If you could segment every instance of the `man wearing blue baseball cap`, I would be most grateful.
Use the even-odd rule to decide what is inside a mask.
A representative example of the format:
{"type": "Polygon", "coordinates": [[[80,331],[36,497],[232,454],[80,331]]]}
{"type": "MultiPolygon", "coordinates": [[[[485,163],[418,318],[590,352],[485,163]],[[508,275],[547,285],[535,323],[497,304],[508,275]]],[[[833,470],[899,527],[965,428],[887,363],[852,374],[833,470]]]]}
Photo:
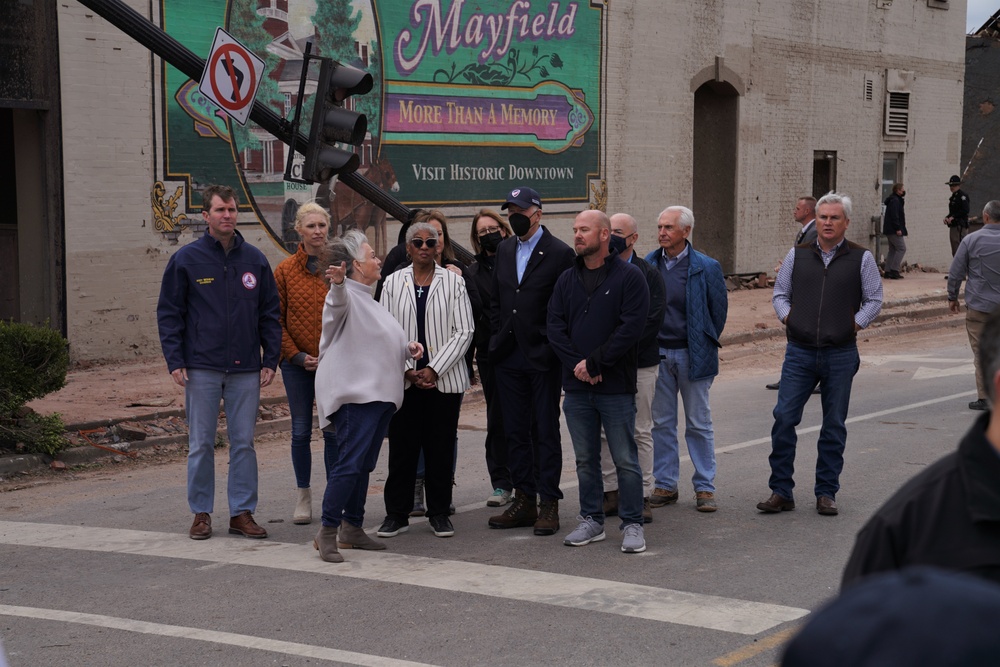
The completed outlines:
{"type": "Polygon", "coordinates": [[[501,208],[508,211],[508,219],[515,236],[502,242],[497,249],[490,308],[492,334],[489,346],[489,358],[495,369],[497,391],[508,444],[508,464],[515,493],[513,501],[502,514],[489,518],[489,527],[499,529],[533,526],[535,535],[553,535],[559,530],[558,501],[563,496],[559,488],[562,459],[559,419],[560,414],[561,366],[549,344],[546,333],[547,306],[558,277],[574,263],[575,252],[541,225],[542,203],[539,194],[529,186],[512,189],[501,208]]]}

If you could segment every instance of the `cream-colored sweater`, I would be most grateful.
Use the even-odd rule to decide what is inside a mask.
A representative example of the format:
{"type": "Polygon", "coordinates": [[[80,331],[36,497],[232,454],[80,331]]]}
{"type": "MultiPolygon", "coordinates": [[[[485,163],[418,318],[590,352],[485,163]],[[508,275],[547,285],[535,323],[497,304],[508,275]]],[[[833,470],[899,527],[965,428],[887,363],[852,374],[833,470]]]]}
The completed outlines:
{"type": "Polygon", "coordinates": [[[318,365],[315,381],[315,394],[320,428],[326,428],[330,423],[333,415],[343,404],[360,404],[378,401],[394,403],[397,409],[402,405],[404,391],[404,373],[408,356],[407,350],[408,340],[401,326],[391,314],[374,299],[370,288],[354,280],[347,279],[340,285],[331,284],[324,303],[318,365]]]}

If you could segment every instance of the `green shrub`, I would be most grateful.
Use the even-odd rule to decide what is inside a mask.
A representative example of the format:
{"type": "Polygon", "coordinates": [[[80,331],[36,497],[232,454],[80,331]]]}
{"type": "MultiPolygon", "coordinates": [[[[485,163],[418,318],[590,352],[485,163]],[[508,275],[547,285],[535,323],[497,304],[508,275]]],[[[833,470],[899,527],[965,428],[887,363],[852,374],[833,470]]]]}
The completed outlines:
{"type": "Polygon", "coordinates": [[[44,416],[22,409],[27,402],[61,389],[65,384],[69,361],[66,340],[58,333],[48,328],[19,323],[0,321],[0,447],[14,447],[19,443],[23,444],[26,451],[53,455],[64,447],[62,421],[58,415],[44,416]]]}

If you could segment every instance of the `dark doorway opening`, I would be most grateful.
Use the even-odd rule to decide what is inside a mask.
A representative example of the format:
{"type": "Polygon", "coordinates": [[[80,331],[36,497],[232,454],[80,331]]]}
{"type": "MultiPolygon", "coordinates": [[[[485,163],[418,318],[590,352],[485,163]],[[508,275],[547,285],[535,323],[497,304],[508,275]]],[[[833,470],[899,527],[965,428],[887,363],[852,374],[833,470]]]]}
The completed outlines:
{"type": "Polygon", "coordinates": [[[696,222],[693,234],[693,244],[699,250],[718,260],[724,272],[731,273],[735,271],[737,165],[738,161],[739,95],[734,87],[724,81],[709,81],[698,88],[694,93],[693,156],[693,208],[696,222]]]}

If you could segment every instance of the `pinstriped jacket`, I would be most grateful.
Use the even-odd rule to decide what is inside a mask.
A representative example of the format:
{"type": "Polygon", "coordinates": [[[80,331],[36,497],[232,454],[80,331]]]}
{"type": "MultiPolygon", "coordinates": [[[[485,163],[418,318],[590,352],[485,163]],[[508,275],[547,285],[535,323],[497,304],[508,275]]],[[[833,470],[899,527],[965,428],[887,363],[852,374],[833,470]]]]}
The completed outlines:
{"type": "MultiPolygon", "coordinates": [[[[443,393],[462,393],[469,387],[469,377],[465,354],[472,341],[475,325],[471,304],[463,278],[440,266],[436,266],[432,282],[428,289],[425,319],[426,351],[429,366],[438,374],[437,389],[443,393]]],[[[411,265],[393,273],[385,279],[380,301],[402,326],[409,340],[418,340],[413,270],[411,265]]],[[[416,361],[410,360],[407,365],[407,370],[416,368],[416,361]]]]}

